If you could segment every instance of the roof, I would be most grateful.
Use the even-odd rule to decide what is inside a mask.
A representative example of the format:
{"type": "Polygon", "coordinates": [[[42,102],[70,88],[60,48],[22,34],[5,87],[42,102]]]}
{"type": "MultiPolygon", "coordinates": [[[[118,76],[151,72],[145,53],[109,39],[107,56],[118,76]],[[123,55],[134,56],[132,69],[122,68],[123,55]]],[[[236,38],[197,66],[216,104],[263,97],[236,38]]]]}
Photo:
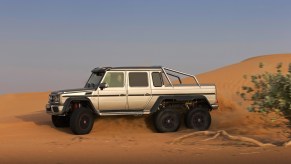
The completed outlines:
{"type": "Polygon", "coordinates": [[[128,66],[126,67],[111,67],[111,70],[122,69],[160,69],[163,67],[161,66],[128,66]]]}
{"type": "Polygon", "coordinates": [[[141,70],[150,70],[154,69],[154,70],[158,69],[162,69],[164,67],[160,66],[126,66],[122,67],[98,67],[93,69],[92,72],[105,72],[109,70],[138,70],[136,69],[141,70]]]}

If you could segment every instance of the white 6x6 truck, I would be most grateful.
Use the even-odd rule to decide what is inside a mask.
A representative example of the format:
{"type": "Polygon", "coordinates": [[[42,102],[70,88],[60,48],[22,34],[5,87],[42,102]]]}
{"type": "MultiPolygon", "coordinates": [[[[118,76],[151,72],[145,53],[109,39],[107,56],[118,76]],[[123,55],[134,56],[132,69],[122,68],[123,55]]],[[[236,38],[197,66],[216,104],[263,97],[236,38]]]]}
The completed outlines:
{"type": "Polygon", "coordinates": [[[79,135],[84,134],[88,134],[92,129],[96,116],[129,115],[153,115],[153,124],[158,132],[172,132],[177,131],[180,126],[181,118],[183,118],[187,127],[198,130],[206,130],[210,127],[211,121],[210,111],[218,108],[216,89],[215,85],[200,84],[195,76],[171,69],[159,66],[151,67],[103,67],[93,69],[90,77],[84,87],[79,89],[63,90],[52,92],[49,96],[49,101],[46,107],[46,112],[51,115],[52,121],[55,127],[70,127],[73,133],[79,135]]]}

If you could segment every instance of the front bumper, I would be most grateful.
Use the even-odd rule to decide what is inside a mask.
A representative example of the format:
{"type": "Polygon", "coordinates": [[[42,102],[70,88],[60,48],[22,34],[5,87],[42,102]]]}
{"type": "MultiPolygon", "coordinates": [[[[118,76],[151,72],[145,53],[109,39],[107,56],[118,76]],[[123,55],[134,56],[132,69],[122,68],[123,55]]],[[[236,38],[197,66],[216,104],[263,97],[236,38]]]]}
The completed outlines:
{"type": "Polygon", "coordinates": [[[211,105],[212,109],[218,109],[219,107],[219,105],[217,104],[213,104],[211,105]]]}
{"type": "Polygon", "coordinates": [[[50,114],[51,115],[62,115],[63,113],[63,106],[58,105],[46,104],[46,113],[50,114]]]}

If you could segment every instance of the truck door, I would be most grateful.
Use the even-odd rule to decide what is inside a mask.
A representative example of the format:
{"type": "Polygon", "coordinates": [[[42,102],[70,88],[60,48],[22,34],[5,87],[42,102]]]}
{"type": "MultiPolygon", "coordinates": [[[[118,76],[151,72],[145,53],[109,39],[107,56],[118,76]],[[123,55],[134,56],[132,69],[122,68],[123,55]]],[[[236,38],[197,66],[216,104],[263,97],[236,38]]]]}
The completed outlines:
{"type": "Polygon", "coordinates": [[[128,83],[128,104],[129,110],[140,110],[145,109],[150,100],[152,96],[151,89],[149,82],[149,72],[145,71],[129,71],[128,73],[127,71],[128,83]]]}
{"type": "Polygon", "coordinates": [[[107,83],[108,87],[102,90],[98,87],[99,92],[99,96],[98,94],[99,100],[99,110],[122,110],[127,109],[127,98],[125,80],[125,72],[123,71],[107,71],[101,83],[107,83]]]}

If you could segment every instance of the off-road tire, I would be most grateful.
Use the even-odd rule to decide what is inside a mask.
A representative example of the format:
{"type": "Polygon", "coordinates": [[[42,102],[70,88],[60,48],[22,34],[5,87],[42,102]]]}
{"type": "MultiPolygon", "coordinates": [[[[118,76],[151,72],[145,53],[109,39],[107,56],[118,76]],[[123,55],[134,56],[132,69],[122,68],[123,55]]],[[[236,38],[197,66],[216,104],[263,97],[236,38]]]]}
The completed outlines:
{"type": "Polygon", "coordinates": [[[70,119],[69,116],[60,116],[52,115],[51,118],[53,125],[58,128],[69,127],[70,123],[70,119]]]}
{"type": "Polygon", "coordinates": [[[201,131],[208,130],[211,124],[211,116],[208,110],[206,109],[199,108],[197,109],[193,109],[189,111],[186,115],[186,127],[201,131]]]}
{"type": "Polygon", "coordinates": [[[159,111],[155,114],[154,121],[154,125],[157,131],[161,133],[168,132],[174,132],[178,130],[180,126],[180,116],[178,112],[173,109],[167,109],[159,111]]]}
{"type": "Polygon", "coordinates": [[[70,128],[73,133],[77,135],[89,134],[92,129],[94,122],[94,116],[91,110],[90,109],[81,107],[82,108],[76,109],[74,110],[71,116],[70,121],[70,128]]]}

